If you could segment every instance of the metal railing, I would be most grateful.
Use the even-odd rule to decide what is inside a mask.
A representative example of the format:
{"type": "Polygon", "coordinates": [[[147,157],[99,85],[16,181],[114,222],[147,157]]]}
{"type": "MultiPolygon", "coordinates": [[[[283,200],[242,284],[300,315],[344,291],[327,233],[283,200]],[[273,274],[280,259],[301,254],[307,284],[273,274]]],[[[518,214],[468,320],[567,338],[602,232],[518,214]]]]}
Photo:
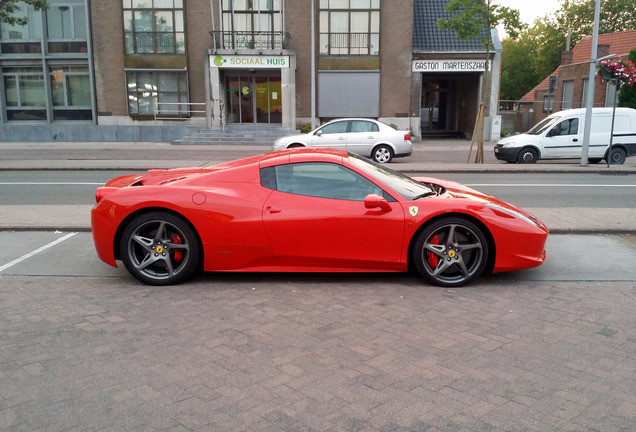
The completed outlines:
{"type": "Polygon", "coordinates": [[[210,33],[213,40],[213,46],[218,49],[286,49],[290,36],[288,32],[232,32],[216,31],[210,33]]]}
{"type": "Polygon", "coordinates": [[[154,120],[186,120],[192,117],[192,114],[206,114],[206,103],[165,102],[157,102],[154,111],[154,120]],[[191,108],[198,108],[203,106],[203,110],[191,108]]]}
{"type": "Polygon", "coordinates": [[[378,48],[372,43],[375,39],[379,40],[379,35],[375,33],[324,33],[320,35],[322,41],[326,36],[328,40],[328,44],[321,47],[321,53],[335,55],[376,55],[378,48]]]}

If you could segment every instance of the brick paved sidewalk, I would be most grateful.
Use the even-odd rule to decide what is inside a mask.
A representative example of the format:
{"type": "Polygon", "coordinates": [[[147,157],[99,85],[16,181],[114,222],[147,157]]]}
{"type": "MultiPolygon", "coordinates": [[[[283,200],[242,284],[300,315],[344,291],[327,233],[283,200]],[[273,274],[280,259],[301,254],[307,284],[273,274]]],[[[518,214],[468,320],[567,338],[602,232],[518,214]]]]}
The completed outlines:
{"type": "Polygon", "coordinates": [[[636,431],[636,306],[636,287],[629,283],[575,283],[519,282],[491,276],[468,288],[448,290],[425,285],[409,275],[219,275],[205,275],[189,284],[163,288],[145,287],[128,278],[0,277],[0,430],[29,431],[387,431],[636,431]]]}

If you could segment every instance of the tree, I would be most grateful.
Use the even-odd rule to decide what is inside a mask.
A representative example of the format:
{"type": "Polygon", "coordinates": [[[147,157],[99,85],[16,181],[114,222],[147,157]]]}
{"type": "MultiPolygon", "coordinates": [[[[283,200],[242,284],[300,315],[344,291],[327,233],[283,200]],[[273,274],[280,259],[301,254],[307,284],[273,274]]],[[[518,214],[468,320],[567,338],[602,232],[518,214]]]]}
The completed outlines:
{"type": "MultiPolygon", "coordinates": [[[[618,106],[632,108],[636,108],[636,85],[633,86],[623,85],[619,92],[618,106]]],[[[631,50],[629,54],[629,60],[636,64],[636,48],[631,50]]]]}
{"type": "Polygon", "coordinates": [[[507,34],[514,38],[522,27],[518,10],[497,5],[493,0],[450,0],[447,4],[445,10],[454,14],[448,19],[441,18],[437,20],[437,25],[440,30],[450,30],[455,31],[461,40],[467,40],[479,37],[481,45],[486,49],[486,69],[484,73],[485,82],[482,88],[481,103],[477,120],[478,128],[478,146],[476,158],[476,163],[483,163],[483,132],[484,110],[488,108],[487,102],[487,91],[492,78],[488,68],[490,57],[490,51],[493,47],[490,35],[491,30],[499,24],[503,24],[507,34]]]}
{"type": "Polygon", "coordinates": [[[37,10],[45,10],[48,8],[48,4],[47,0],[0,0],[0,22],[6,23],[6,24],[22,26],[28,22],[26,17],[15,16],[15,12],[19,11],[18,2],[32,5],[37,10]]]}
{"type": "MultiPolygon", "coordinates": [[[[522,86],[517,90],[521,95],[525,94],[533,88],[546,77],[552,74],[559,65],[562,53],[566,48],[566,41],[569,31],[570,35],[570,47],[575,46],[583,37],[592,35],[594,22],[594,14],[595,0],[563,0],[560,9],[553,14],[536,20],[533,25],[523,30],[516,39],[503,39],[504,48],[502,64],[502,98],[504,89],[510,89],[517,84],[522,86]],[[534,81],[530,80],[524,81],[519,80],[518,74],[531,75],[527,70],[532,70],[536,77],[534,81]],[[514,57],[521,56],[524,50],[526,51],[525,66],[519,69],[519,61],[514,57]]],[[[599,33],[610,33],[636,29],[636,0],[603,0],[601,4],[599,33]]],[[[509,92],[505,99],[511,98],[509,92]]]]}

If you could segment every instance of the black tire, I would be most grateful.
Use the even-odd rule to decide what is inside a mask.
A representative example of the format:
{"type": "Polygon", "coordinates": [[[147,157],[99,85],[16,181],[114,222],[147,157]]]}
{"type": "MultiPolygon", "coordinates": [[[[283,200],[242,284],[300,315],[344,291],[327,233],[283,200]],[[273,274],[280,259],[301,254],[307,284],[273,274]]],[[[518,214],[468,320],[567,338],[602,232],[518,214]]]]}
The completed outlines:
{"type": "Polygon", "coordinates": [[[536,163],[536,162],[538,158],[538,153],[535,149],[527,147],[528,148],[523,148],[519,153],[517,157],[517,162],[520,163],[536,163]]]}
{"type": "Polygon", "coordinates": [[[609,162],[611,164],[615,164],[620,165],[625,163],[627,155],[624,149],[619,147],[620,148],[612,148],[608,155],[610,159],[609,162]]]}
{"type": "Polygon", "coordinates": [[[460,217],[447,217],[438,220],[427,226],[419,233],[412,250],[412,258],[416,268],[422,277],[431,284],[443,287],[457,287],[467,284],[482,273],[488,261],[488,243],[482,230],[473,223],[460,217]]]}
{"type": "Polygon", "coordinates": [[[376,162],[382,164],[391,162],[394,156],[393,151],[390,146],[384,145],[379,145],[372,150],[372,159],[376,162]]]}
{"type": "Polygon", "coordinates": [[[295,143],[297,144],[292,144],[287,147],[288,149],[299,148],[304,147],[303,145],[299,144],[295,143]]]}
{"type": "Polygon", "coordinates": [[[602,160],[602,158],[590,158],[589,157],[588,162],[592,164],[597,164],[601,162],[602,160]]]}
{"type": "Polygon", "coordinates": [[[191,226],[179,216],[166,212],[159,211],[141,214],[130,221],[123,231],[120,243],[120,256],[127,270],[137,279],[147,284],[158,286],[178,284],[191,276],[197,270],[201,256],[201,248],[197,234],[191,226]]]}

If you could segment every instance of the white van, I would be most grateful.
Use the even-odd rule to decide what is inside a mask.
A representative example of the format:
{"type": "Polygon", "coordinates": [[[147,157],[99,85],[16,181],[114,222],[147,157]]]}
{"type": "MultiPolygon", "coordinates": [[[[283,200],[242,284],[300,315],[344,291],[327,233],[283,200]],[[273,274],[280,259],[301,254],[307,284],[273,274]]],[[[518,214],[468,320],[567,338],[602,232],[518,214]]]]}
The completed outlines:
{"type": "MultiPolygon", "coordinates": [[[[494,148],[494,152],[497,159],[509,162],[528,163],[533,163],[540,159],[556,159],[581,158],[586,108],[555,112],[540,122],[526,133],[508,137],[497,142],[494,148]]],[[[597,163],[610,157],[612,164],[623,164],[627,157],[636,155],[636,110],[629,108],[616,108],[612,150],[610,156],[609,147],[613,108],[593,108],[588,156],[589,163],[597,163]]]]}

